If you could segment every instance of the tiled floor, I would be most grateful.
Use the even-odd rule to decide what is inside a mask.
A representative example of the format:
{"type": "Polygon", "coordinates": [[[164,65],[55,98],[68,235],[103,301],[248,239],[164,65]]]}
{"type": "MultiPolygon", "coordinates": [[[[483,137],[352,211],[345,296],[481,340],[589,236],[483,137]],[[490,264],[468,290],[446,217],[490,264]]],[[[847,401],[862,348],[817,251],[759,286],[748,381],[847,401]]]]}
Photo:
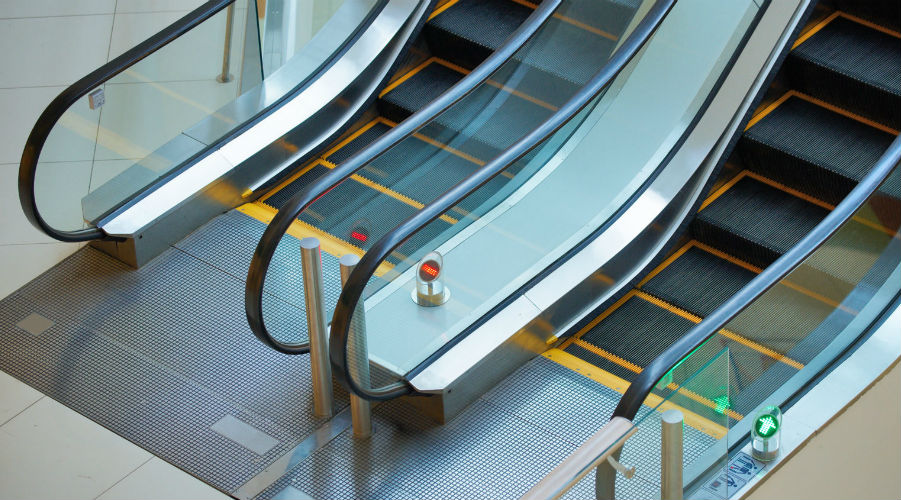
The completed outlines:
{"type": "MultiPolygon", "coordinates": [[[[28,133],[45,106],[68,85],[199,4],[202,0],[0,0],[0,110],[0,233],[0,297],[4,297],[78,249],[81,245],[56,242],[34,229],[21,212],[17,191],[18,162],[28,133]]],[[[221,493],[0,371],[0,498],[94,499],[184,499],[227,498],[221,493]]],[[[114,174],[109,168],[129,166],[130,162],[115,160],[94,169],[92,189],[114,174]]],[[[79,137],[69,138],[63,159],[91,162],[94,152],[90,147],[77,159],[79,137]]],[[[89,179],[72,174],[60,181],[63,189],[80,182],[87,191],[89,179]]],[[[210,107],[211,92],[205,90],[198,95],[206,98],[203,109],[210,107]]],[[[85,108],[82,116],[90,123],[91,116],[85,108]]],[[[215,75],[217,64],[211,57],[211,68],[215,75]]]]}

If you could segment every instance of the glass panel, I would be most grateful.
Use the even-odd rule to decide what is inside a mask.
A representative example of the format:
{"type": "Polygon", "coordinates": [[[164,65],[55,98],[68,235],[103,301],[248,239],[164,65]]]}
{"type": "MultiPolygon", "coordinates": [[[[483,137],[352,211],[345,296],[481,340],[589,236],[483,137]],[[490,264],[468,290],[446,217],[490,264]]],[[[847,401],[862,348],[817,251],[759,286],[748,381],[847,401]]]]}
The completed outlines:
{"type": "MultiPolygon", "coordinates": [[[[230,37],[229,74],[241,74],[245,27],[246,7],[231,7],[221,11],[203,23],[94,90],[71,107],[55,125],[41,152],[35,183],[35,195],[40,214],[52,227],[66,231],[80,229],[137,190],[159,177],[202,148],[203,144],[182,132],[202,120],[238,95],[239,81],[234,78],[222,84],[215,79],[222,73],[226,38],[230,37]],[[230,32],[225,33],[229,16],[234,16],[230,32]],[[94,195],[82,203],[88,192],[94,195]]],[[[172,19],[166,18],[157,26],[149,27],[134,43],[168,26],[172,19]]],[[[118,49],[122,52],[131,47],[124,46],[118,49]]]]}
{"type": "MultiPolygon", "coordinates": [[[[108,81],[71,107],[56,123],[40,155],[34,191],[40,215],[54,228],[64,231],[77,230],[95,222],[163,176],[177,170],[184,162],[213,144],[305,82],[319,68],[357,31],[360,21],[368,16],[378,0],[306,1],[269,0],[268,5],[290,4],[295,24],[311,15],[309,22],[330,35],[310,36],[302,44],[299,37],[291,55],[261,79],[257,4],[240,0],[108,81]]],[[[172,20],[167,18],[140,38],[166,27],[172,20]]]]}
{"type": "Polygon", "coordinates": [[[744,356],[736,358],[736,370],[743,377],[742,384],[737,384],[733,402],[736,412],[749,415],[768,405],[781,405],[790,396],[819,373],[858,339],[898,293],[901,283],[899,278],[901,207],[900,175],[897,166],[881,189],[822,246],[775,286],[763,294],[727,324],[721,335],[736,351],[738,343],[755,348],[744,356]]]}
{"type": "Polygon", "coordinates": [[[304,79],[323,64],[356,30],[379,0],[269,0],[259,3],[259,24],[262,37],[263,76],[268,77],[288,63],[297,66],[299,79],[304,79]]]}
{"type": "MultiPolygon", "coordinates": [[[[419,230],[385,260],[382,274],[374,278],[366,291],[366,328],[371,362],[398,378],[409,372],[600,226],[646,181],[690,124],[757,12],[757,4],[750,0],[738,2],[679,2],[647,45],[612,85],[555,134],[434,222],[419,230]],[[450,292],[446,305],[424,308],[413,301],[417,263],[426,253],[437,250],[444,256],[443,283],[450,292]],[[700,34],[696,27],[700,21],[715,28],[700,34]],[[679,46],[682,57],[673,57],[673,45],[679,46]]],[[[551,116],[603,65],[621,39],[598,36],[596,50],[569,54],[567,64],[584,69],[576,85],[563,84],[559,76],[539,68],[573,27],[559,20],[543,26],[535,37],[485,83],[455,106],[365,168],[356,177],[325,194],[299,219],[364,249],[417,210],[478,169],[551,116]],[[354,233],[366,236],[354,241],[354,233]]],[[[466,71],[430,61],[421,70],[449,75],[466,71]]],[[[564,0],[561,10],[573,9],[578,3],[564,0]]],[[[635,25],[640,19],[630,19],[622,25],[635,25]]],[[[579,18],[591,24],[591,16],[579,18]]]]}
{"type": "MultiPolygon", "coordinates": [[[[662,423],[664,413],[673,410],[681,412],[683,420],[683,481],[686,492],[696,489],[701,482],[705,488],[711,485],[700,478],[725,476],[728,454],[728,431],[735,421],[730,415],[728,404],[730,393],[730,373],[728,348],[714,353],[705,353],[703,363],[684,363],[667,375],[645,402],[634,421],[636,432],[626,441],[617,460],[627,468],[635,466],[635,475],[630,479],[619,473],[615,476],[615,498],[659,498],[661,491],[662,471],[661,467],[662,423]]],[[[593,471],[574,486],[563,498],[595,498],[595,485],[606,491],[605,486],[610,469],[602,465],[601,482],[596,484],[597,476],[593,471]]],[[[708,488],[701,494],[693,496],[704,498],[727,498],[725,489],[708,488]]],[[[597,450],[598,457],[607,450],[597,450]]]]}

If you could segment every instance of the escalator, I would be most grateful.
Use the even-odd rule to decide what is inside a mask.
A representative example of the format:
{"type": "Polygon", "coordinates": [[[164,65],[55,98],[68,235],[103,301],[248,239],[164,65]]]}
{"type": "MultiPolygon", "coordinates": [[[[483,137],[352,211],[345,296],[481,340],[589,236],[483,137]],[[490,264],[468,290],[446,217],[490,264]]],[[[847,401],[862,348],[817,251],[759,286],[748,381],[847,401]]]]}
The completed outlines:
{"type": "MultiPolygon", "coordinates": [[[[564,3],[535,37],[482,86],[448,112],[338,186],[300,215],[295,235],[315,235],[326,242],[331,253],[363,253],[379,237],[481,167],[541,123],[579,90],[613,51],[635,13],[634,2],[596,1],[579,0],[564,3]]],[[[536,8],[533,3],[511,0],[454,0],[439,5],[430,15],[423,29],[425,45],[416,49],[417,65],[396,75],[379,93],[375,108],[378,116],[364,121],[355,130],[260,198],[259,202],[239,209],[267,223],[291,198],[451,88],[503,44],[536,8]]],[[[417,235],[391,259],[392,265],[409,256],[464,217],[474,219],[487,198],[501,191],[517,171],[513,168],[494,180],[491,189],[468,199],[441,218],[448,226],[437,225],[417,235]]]]}
{"type": "MultiPolygon", "coordinates": [[[[711,191],[688,224],[688,232],[670,255],[612,304],[605,307],[558,347],[547,352],[545,356],[622,392],[656,358],[808,234],[853,189],[898,135],[901,118],[901,41],[897,13],[871,21],[863,18],[870,4],[846,2],[838,10],[822,5],[795,44],[761,105],[750,120],[711,191]]],[[[862,252],[858,263],[843,268],[825,259],[808,263],[805,275],[783,283],[760,307],[754,318],[732,323],[701,348],[706,353],[687,358],[684,370],[697,370],[718,351],[728,347],[731,392],[725,402],[710,396],[697,402],[698,408],[721,408],[734,422],[750,414],[777,387],[781,386],[825,348],[858,311],[845,305],[844,299],[867,274],[873,262],[862,252]]],[[[850,249],[885,248],[896,237],[901,209],[901,192],[896,175],[882,188],[877,201],[884,208],[869,216],[856,216],[843,236],[842,245],[850,249]]]]}

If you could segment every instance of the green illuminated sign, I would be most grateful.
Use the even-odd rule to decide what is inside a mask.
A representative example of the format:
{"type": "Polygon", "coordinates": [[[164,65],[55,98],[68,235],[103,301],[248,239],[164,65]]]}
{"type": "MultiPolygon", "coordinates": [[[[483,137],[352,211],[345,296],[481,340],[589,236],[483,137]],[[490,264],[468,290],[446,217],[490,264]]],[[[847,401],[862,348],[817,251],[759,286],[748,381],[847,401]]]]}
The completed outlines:
{"type": "Polygon", "coordinates": [[[770,437],[778,431],[779,425],[777,419],[772,415],[761,415],[755,422],[755,429],[758,435],[764,438],[770,437]]]}

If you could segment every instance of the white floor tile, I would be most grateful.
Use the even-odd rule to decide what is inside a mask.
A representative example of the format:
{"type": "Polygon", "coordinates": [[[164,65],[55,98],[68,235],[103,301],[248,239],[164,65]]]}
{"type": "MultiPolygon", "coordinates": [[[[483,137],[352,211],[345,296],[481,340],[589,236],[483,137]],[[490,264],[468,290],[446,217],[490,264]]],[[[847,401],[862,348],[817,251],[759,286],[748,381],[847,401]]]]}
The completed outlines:
{"type": "Polygon", "coordinates": [[[116,0],[9,0],[0,0],[0,18],[40,17],[109,14],[115,12],[116,0]]]}
{"type": "Polygon", "coordinates": [[[0,19],[0,47],[4,48],[0,53],[0,88],[43,86],[67,86],[104,64],[107,59],[113,16],[109,15],[40,18],[0,19]]]}
{"type": "Polygon", "coordinates": [[[101,160],[94,162],[93,171],[91,177],[90,191],[92,192],[124,171],[136,163],[136,160],[129,159],[125,160],[101,160]]]}
{"type": "Polygon", "coordinates": [[[0,372],[0,426],[1,426],[44,396],[42,393],[21,382],[15,378],[3,372],[0,372]]]}
{"type": "MultiPolygon", "coordinates": [[[[38,118],[48,105],[65,87],[48,87],[0,89],[0,108],[5,113],[0,123],[0,163],[18,163],[21,158],[27,138],[38,118]]],[[[86,97],[74,105],[63,116],[50,135],[41,152],[41,160],[58,161],[91,160],[93,153],[97,125],[100,113],[89,109],[86,97]]]]}
{"type": "Polygon", "coordinates": [[[101,127],[98,139],[99,144],[95,158],[101,160],[144,157],[201,120],[235,98],[235,83],[223,84],[210,80],[202,82],[173,82],[157,84],[127,84],[107,85],[107,99],[101,119],[101,127]]]}
{"type": "Polygon", "coordinates": [[[149,453],[49,398],[43,398],[0,428],[0,497],[7,500],[43,498],[50,499],[89,499],[98,496],[152,457],[149,453]]]}
{"type": "Polygon", "coordinates": [[[40,215],[48,225],[58,230],[71,231],[82,229],[84,225],[84,220],[82,208],[82,198],[88,194],[92,167],[92,161],[80,161],[76,162],[61,162],[39,163],[36,172],[34,185],[35,201],[40,215]]]}
{"type": "Polygon", "coordinates": [[[227,500],[229,497],[164,461],[155,457],[119,482],[100,496],[97,500],[227,500]]]}
{"type": "MultiPolygon", "coordinates": [[[[160,81],[213,80],[221,71],[227,12],[223,10],[114,79],[113,83],[160,81]]],[[[115,57],[186,15],[190,11],[116,14],[110,48],[110,58],[115,57]]],[[[232,74],[239,70],[238,65],[242,56],[244,10],[236,10],[231,42],[232,74]]]]}
{"type": "Polygon", "coordinates": [[[1,164],[0,169],[0,213],[4,214],[0,220],[0,245],[34,243],[51,243],[55,241],[34,227],[25,217],[19,201],[17,176],[19,164],[1,164]]]}
{"type": "Polygon", "coordinates": [[[59,262],[73,253],[84,245],[79,244],[58,242],[58,243],[0,245],[0,260],[3,264],[3,279],[0,279],[0,299],[5,297],[55,265],[59,262]]]}
{"type": "Polygon", "coordinates": [[[154,12],[180,10],[192,10],[203,4],[204,0],[118,0],[116,8],[116,12],[123,13],[150,12],[154,12]]]}

